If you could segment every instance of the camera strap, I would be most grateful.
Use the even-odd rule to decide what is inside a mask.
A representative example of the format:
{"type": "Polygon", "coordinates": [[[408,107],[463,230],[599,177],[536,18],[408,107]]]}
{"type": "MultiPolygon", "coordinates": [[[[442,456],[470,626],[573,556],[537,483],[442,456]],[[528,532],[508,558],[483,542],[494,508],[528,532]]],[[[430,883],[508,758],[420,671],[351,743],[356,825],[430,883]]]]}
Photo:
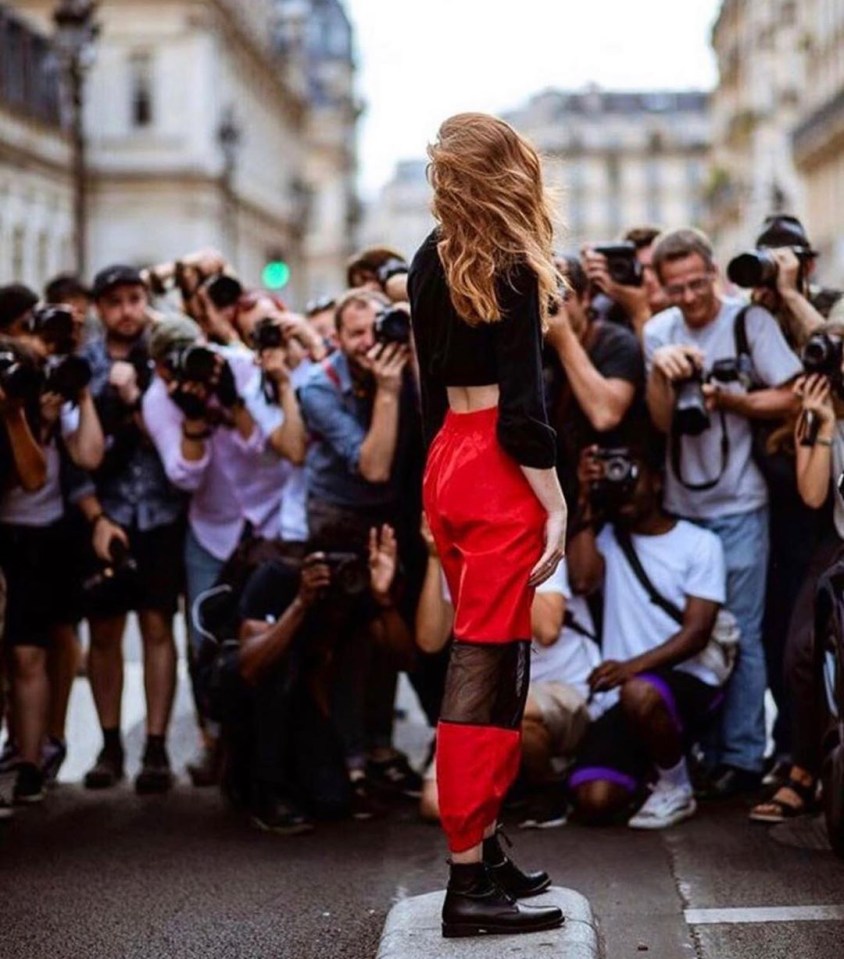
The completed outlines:
{"type": "Polygon", "coordinates": [[[630,534],[626,530],[621,530],[613,524],[613,533],[616,540],[636,577],[648,595],[651,603],[659,607],[681,626],[684,621],[683,612],[673,603],[660,594],[648,576],[635,550],[630,534]]]}
{"type": "Polygon", "coordinates": [[[704,491],[714,488],[720,481],[726,471],[729,459],[730,445],[726,416],[722,408],[718,410],[721,428],[721,439],[720,443],[721,461],[719,472],[715,478],[701,483],[690,483],[685,480],[682,473],[682,435],[675,430],[672,430],[670,441],[671,468],[679,482],[687,489],[694,491],[704,491]]]}

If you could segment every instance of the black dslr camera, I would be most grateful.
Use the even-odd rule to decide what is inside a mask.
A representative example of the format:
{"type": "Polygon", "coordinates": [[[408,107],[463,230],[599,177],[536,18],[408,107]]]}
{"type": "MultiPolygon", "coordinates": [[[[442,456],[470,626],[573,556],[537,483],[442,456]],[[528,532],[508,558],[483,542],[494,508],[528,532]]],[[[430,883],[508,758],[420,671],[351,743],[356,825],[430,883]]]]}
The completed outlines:
{"type": "Polygon", "coordinates": [[[603,473],[600,479],[595,480],[590,484],[589,495],[592,508],[597,511],[611,513],[628,502],[633,495],[640,473],[638,465],[632,457],[627,446],[617,448],[602,448],[595,451],[593,459],[603,464],[603,473]]]}
{"type": "MultiPolygon", "coordinates": [[[[832,388],[840,397],[844,395],[844,373],[841,366],[844,361],[844,339],[838,335],[820,331],[811,335],[805,345],[801,357],[804,370],[807,375],[819,374],[827,377],[832,388]]],[[[802,414],[800,427],[801,445],[809,447],[815,445],[820,427],[820,422],[815,413],[810,411],[802,414]]]]}
{"type": "Polygon", "coordinates": [[[31,401],[38,397],[41,391],[44,379],[43,374],[37,366],[26,358],[21,356],[11,349],[1,349],[0,354],[0,388],[8,399],[22,401],[31,401]]]}
{"type": "Polygon", "coordinates": [[[79,395],[90,382],[92,377],[92,371],[89,362],[80,356],[72,355],[66,355],[49,364],[46,379],[44,383],[44,391],[60,395],[65,401],[74,403],[78,401],[79,395]]]}
{"type": "Polygon", "coordinates": [[[73,314],[67,307],[60,305],[49,305],[35,309],[28,324],[30,332],[37,336],[52,347],[55,353],[64,355],[72,353],[76,347],[75,324],[73,314]]]}
{"type": "Polygon", "coordinates": [[[219,273],[208,278],[203,282],[203,287],[211,302],[216,308],[221,310],[236,305],[243,293],[243,285],[234,277],[223,273],[219,273]]]}
{"type": "Polygon", "coordinates": [[[136,561],[123,541],[115,537],[110,541],[109,548],[110,561],[102,564],[100,569],[93,575],[83,581],[82,586],[86,593],[92,593],[104,589],[109,583],[116,582],[127,583],[134,575],[138,569],[136,561]]]}
{"type": "Polygon", "coordinates": [[[284,331],[277,321],[270,317],[265,317],[257,321],[252,333],[252,341],[254,349],[259,352],[264,350],[282,347],[285,343],[284,331]]]}
{"type": "Polygon", "coordinates": [[[350,597],[358,596],[365,592],[370,586],[370,576],[367,560],[359,553],[338,551],[325,553],[322,561],[329,566],[331,573],[331,586],[343,595],[350,597]]]}
{"type": "Polygon", "coordinates": [[[394,343],[406,346],[410,342],[411,330],[410,317],[406,310],[394,307],[381,310],[376,317],[374,327],[374,336],[376,343],[383,345],[394,343]]]}
{"type": "Polygon", "coordinates": [[[844,362],[844,340],[841,336],[820,331],[811,335],[805,345],[802,354],[803,367],[806,374],[820,374],[828,377],[834,387],[840,390],[844,382],[844,374],[842,374],[842,362],[844,362]]]}
{"type": "Polygon", "coordinates": [[[711,426],[711,420],[702,387],[706,383],[715,382],[724,384],[738,381],[746,390],[751,384],[752,380],[749,357],[743,356],[727,358],[716,360],[708,374],[696,366],[691,376],[674,383],[675,393],[675,401],[672,424],[672,431],[681,435],[698,436],[711,426]]]}
{"type": "Polygon", "coordinates": [[[612,280],[620,285],[634,287],[641,287],[643,283],[643,271],[642,266],[637,257],[636,246],[630,242],[595,244],[591,248],[596,253],[601,254],[606,258],[608,271],[612,280]]]}
{"type": "MultiPolygon", "coordinates": [[[[778,262],[770,249],[762,248],[738,254],[727,265],[727,277],[739,287],[749,289],[762,287],[775,288],[779,270],[778,262]]],[[[797,283],[799,289],[802,285],[804,264],[814,256],[812,251],[800,246],[790,247],[800,260],[800,270],[797,283]]]]}
{"type": "Polygon", "coordinates": [[[172,350],[165,358],[165,365],[176,379],[180,383],[188,382],[197,383],[209,386],[214,377],[216,370],[216,354],[211,350],[202,346],[188,346],[172,350]]]}

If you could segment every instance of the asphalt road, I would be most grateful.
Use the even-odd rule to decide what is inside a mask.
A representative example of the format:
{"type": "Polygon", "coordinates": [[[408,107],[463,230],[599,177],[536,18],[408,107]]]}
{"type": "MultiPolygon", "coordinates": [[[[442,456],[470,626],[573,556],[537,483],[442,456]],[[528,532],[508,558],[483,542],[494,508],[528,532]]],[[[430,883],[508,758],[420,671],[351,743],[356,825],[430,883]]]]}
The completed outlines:
{"type": "MultiPolygon", "coordinates": [[[[325,824],[312,835],[282,839],[257,832],[227,809],[213,790],[194,790],[183,776],[170,796],[140,799],[127,784],[107,794],[88,794],[76,784],[99,746],[86,683],[80,679],[74,692],[70,730],[74,747],[60,784],[41,807],[22,810],[0,828],[0,959],[266,959],[374,959],[385,915],[396,898],[431,891],[443,884],[445,851],[438,830],[417,821],[413,804],[396,805],[385,822],[325,824]]],[[[705,809],[690,822],[658,834],[619,829],[594,830],[571,825],[543,832],[512,832],[518,861],[548,867],[558,884],[575,888],[588,897],[597,916],[606,959],[793,959],[840,959],[844,954],[844,865],[825,848],[822,831],[810,822],[774,831],[748,824],[743,803],[705,809]]],[[[143,738],[139,671],[131,666],[126,696],[127,738],[132,772],[143,738]]],[[[195,745],[189,699],[181,688],[171,743],[174,762],[180,770],[195,745]]],[[[399,741],[418,756],[426,738],[412,711],[398,729],[399,741]]]]}

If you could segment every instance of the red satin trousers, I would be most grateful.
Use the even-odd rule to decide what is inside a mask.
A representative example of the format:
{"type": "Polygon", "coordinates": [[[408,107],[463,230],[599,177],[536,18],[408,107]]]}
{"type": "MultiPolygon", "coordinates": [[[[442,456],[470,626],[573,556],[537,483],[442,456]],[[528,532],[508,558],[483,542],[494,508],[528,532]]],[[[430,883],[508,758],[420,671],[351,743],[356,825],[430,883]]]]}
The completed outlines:
{"type": "Polygon", "coordinates": [[[520,728],[529,679],[529,648],[533,591],[527,584],[530,571],[542,552],[545,512],[515,461],[503,451],[496,438],[497,407],[467,414],[449,413],[430,450],[423,485],[424,505],[455,607],[454,638],[441,717],[437,733],[437,777],[441,818],[451,852],[463,852],[482,841],[484,830],[497,819],[502,800],[518,772],[520,757],[520,728]]]}

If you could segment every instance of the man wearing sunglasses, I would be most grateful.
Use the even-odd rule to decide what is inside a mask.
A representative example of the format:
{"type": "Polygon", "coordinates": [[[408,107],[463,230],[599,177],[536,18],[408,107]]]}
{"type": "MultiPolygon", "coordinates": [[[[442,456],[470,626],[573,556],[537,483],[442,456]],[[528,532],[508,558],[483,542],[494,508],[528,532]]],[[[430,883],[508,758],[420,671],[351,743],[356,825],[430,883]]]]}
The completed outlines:
{"type": "Polygon", "coordinates": [[[759,784],[765,748],[764,700],[766,673],[761,633],[769,542],[767,485],[753,458],[751,421],[777,419],[792,411],[795,401],[789,383],[802,371],[801,363],[789,348],[774,318],[764,309],[720,294],[717,271],[708,237],[694,229],[682,229],[663,234],[654,247],[653,264],[670,306],[650,320],[644,328],[644,348],[648,372],[647,403],[655,425],[668,436],[664,505],[670,513],[712,530],[721,538],[728,569],[727,608],[736,616],[741,632],[741,656],[726,693],[721,725],[707,758],[712,768],[707,793],[713,799],[754,790],[759,784]],[[684,403],[697,392],[696,429],[684,428],[681,413],[684,403]]]}

